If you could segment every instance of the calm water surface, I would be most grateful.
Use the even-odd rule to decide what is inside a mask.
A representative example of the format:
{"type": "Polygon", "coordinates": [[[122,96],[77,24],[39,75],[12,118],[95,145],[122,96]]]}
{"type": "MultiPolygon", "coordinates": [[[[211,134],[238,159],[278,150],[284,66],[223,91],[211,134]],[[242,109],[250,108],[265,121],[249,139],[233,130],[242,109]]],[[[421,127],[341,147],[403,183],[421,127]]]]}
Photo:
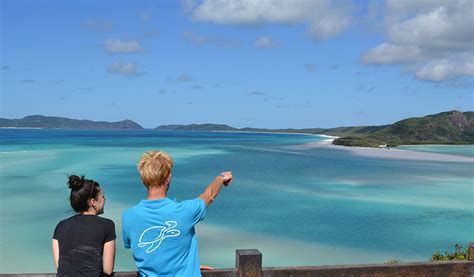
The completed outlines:
{"type": "Polygon", "coordinates": [[[429,152],[454,155],[469,157],[474,157],[474,147],[471,145],[412,145],[408,146],[400,146],[396,148],[416,151],[429,152]]]}
{"type": "MultiPolygon", "coordinates": [[[[125,131],[18,130],[2,129],[0,133],[0,236],[0,273],[17,272],[54,272],[50,250],[52,233],[57,222],[73,214],[68,201],[67,174],[83,174],[98,181],[104,189],[107,198],[105,216],[116,222],[117,242],[116,270],[135,270],[130,252],[121,246],[121,212],[140,201],[146,193],[136,170],[136,161],[143,152],[150,149],[165,150],[173,156],[175,163],[169,196],[179,201],[198,196],[215,176],[224,170],[233,170],[235,179],[231,187],[224,189],[208,210],[206,219],[197,226],[201,263],[217,267],[234,267],[235,248],[258,248],[263,254],[264,266],[306,265],[384,262],[394,258],[404,261],[427,260],[433,252],[451,250],[455,243],[466,244],[473,239],[474,229],[474,168],[472,163],[454,163],[379,159],[354,156],[348,151],[321,148],[307,149],[294,146],[325,138],[307,135],[232,133],[125,131]]],[[[445,147],[429,151],[472,156],[472,145],[462,149],[445,147]]]]}

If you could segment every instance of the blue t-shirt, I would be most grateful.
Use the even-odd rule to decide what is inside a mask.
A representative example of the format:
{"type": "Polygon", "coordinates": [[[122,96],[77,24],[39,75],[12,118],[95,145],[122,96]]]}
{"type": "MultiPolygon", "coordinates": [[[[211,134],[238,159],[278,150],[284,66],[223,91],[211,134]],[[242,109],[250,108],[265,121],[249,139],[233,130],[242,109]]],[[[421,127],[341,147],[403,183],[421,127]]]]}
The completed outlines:
{"type": "Polygon", "coordinates": [[[177,203],[167,198],[156,200],[143,200],[137,205],[125,211],[122,216],[122,224],[124,247],[132,249],[134,260],[141,276],[201,276],[197,241],[194,228],[195,224],[204,219],[206,212],[205,200],[198,198],[177,203]]]}

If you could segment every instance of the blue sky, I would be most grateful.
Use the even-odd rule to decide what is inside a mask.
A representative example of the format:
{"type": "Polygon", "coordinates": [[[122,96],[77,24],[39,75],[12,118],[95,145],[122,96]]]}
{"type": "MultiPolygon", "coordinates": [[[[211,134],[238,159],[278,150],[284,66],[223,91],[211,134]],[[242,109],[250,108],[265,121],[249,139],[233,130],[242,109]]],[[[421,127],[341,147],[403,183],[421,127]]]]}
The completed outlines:
{"type": "Polygon", "coordinates": [[[474,68],[474,1],[360,1],[290,0],[137,1],[43,1],[1,0],[1,117],[18,118],[33,114],[111,121],[131,119],[149,129],[164,124],[219,123],[239,127],[291,128],[377,125],[391,123],[407,117],[420,116],[455,109],[463,111],[473,110],[474,68]]]}

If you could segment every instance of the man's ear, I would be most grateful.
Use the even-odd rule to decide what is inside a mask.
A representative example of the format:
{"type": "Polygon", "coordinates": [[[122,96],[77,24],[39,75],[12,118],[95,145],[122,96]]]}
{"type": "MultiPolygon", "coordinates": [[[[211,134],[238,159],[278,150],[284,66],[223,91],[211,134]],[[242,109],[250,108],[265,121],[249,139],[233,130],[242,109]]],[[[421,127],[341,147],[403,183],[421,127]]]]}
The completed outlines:
{"type": "Polygon", "coordinates": [[[167,186],[170,182],[171,178],[171,173],[169,173],[166,179],[165,183],[167,186]]]}

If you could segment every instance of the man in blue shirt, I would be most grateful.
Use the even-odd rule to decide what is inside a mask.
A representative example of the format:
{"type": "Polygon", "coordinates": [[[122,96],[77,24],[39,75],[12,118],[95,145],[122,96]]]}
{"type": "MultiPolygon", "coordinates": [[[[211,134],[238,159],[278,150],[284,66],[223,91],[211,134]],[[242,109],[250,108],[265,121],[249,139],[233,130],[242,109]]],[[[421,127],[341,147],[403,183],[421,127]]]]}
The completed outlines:
{"type": "Polygon", "coordinates": [[[138,205],[128,209],[122,214],[122,224],[124,247],[132,249],[134,259],[141,276],[201,276],[196,237],[194,227],[198,222],[204,219],[206,212],[206,208],[215,198],[219,193],[223,185],[228,186],[232,180],[232,172],[224,172],[217,176],[214,180],[198,198],[184,201],[179,203],[167,198],[167,193],[171,180],[171,173],[173,161],[166,152],[149,151],[142,155],[137,166],[143,183],[148,191],[146,200],[141,200],[138,205]]]}

